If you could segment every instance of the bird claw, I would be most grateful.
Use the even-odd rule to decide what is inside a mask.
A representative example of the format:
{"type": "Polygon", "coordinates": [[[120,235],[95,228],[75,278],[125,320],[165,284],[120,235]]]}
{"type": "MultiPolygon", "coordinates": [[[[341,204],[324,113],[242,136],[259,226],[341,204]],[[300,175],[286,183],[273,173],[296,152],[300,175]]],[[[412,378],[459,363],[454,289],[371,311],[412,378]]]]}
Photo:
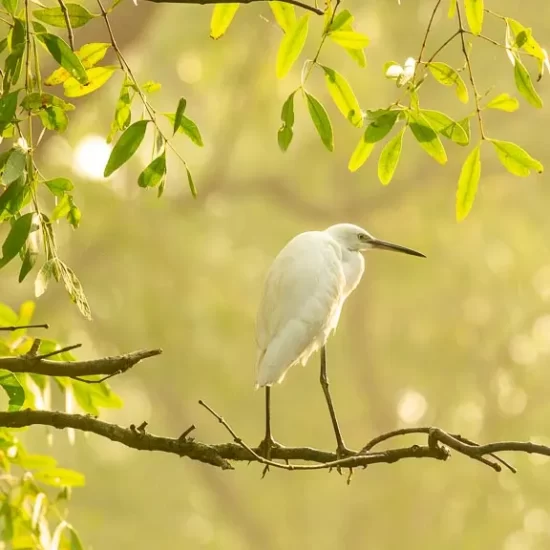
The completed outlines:
{"type": "MultiPolygon", "coordinates": [[[[355,455],[357,453],[355,453],[349,449],[344,445],[339,445],[336,450],[336,454],[337,460],[341,460],[355,455]]],[[[342,473],[341,466],[336,466],[336,468],[339,474],[342,475],[342,473]]]]}

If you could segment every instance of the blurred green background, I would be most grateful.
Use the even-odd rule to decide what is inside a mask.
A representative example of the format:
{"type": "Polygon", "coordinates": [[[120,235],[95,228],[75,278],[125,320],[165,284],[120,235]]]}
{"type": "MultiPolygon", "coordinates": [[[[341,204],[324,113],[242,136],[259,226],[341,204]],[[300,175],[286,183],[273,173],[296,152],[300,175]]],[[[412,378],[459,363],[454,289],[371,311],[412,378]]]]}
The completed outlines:
{"type": "MultiPolygon", "coordinates": [[[[277,150],[276,136],[282,102],[299,81],[299,65],[283,82],[275,79],[275,56],[281,35],[265,3],[242,7],[226,36],[217,42],[207,36],[212,8],[151,5],[140,0],[136,8],[129,1],[113,13],[115,35],[140,80],[160,80],[164,87],[152,101],[160,110],[173,111],[180,96],[188,98],[187,114],[199,124],[206,145],[202,150],[181,138],[178,148],[189,162],[199,189],[199,199],[191,199],[184,173],[173,155],[169,160],[167,188],[162,200],[136,186],[137,175],[150,158],[151,143],[143,145],[137,157],[108,181],[94,177],[106,161],[102,138],[107,134],[120,84],[115,78],[102,91],[82,100],[65,136],[49,138],[38,155],[45,176],[72,175],[76,183],[75,198],[83,212],[82,225],[76,233],[59,224],[60,255],[81,277],[95,318],[86,323],[58,284],[39,300],[35,320],[51,323],[51,336],[65,343],[83,342],[82,358],[162,346],[164,354],[113,380],[112,386],[125,400],[125,408],[105,413],[104,419],[126,425],[147,421],[153,433],[176,436],[194,422],[198,440],[224,442],[228,434],[196,403],[200,397],[222,413],[247,443],[258,444],[263,434],[263,393],[253,391],[255,354],[254,319],[265,272],[276,253],[295,233],[345,221],[362,225],[377,236],[424,251],[425,262],[387,253],[368,253],[366,277],[345,307],[338,330],[328,345],[328,364],[332,393],[347,444],[357,449],[380,432],[403,426],[436,425],[483,442],[504,439],[549,441],[550,235],[548,173],[522,180],[506,173],[488,146],[483,149],[482,180],[474,208],[467,221],[457,225],[454,214],[455,187],[465,151],[447,141],[448,166],[440,167],[408,135],[394,181],[384,189],[376,179],[376,154],[357,174],[348,173],[347,160],[360,136],[330,104],[321,74],[313,74],[308,89],[327,103],[335,129],[335,154],[325,151],[301,101],[297,101],[295,139],[286,155],[277,150]]],[[[335,472],[292,473],[274,470],[261,482],[261,466],[240,464],[230,473],[171,456],[134,451],[95,436],[78,435],[75,447],[56,431],[52,450],[62,465],[84,471],[88,486],[75,490],[69,519],[94,550],[165,548],[255,549],[364,547],[373,550],[425,548],[531,550],[550,548],[550,464],[543,457],[511,456],[520,473],[498,473],[457,454],[447,463],[411,460],[357,471],[350,486],[335,472]]],[[[320,60],[348,77],[364,109],[384,108],[399,95],[394,85],[381,76],[384,61],[416,57],[434,1],[345,0],[361,31],[371,36],[367,69],[361,70],[336,46],[327,43],[320,60]]],[[[273,394],[274,436],[283,443],[334,448],[332,430],[318,382],[318,356],[305,368],[295,367],[273,394]]],[[[537,111],[522,101],[517,113],[486,113],[488,135],[517,142],[550,168],[549,140],[550,110],[537,111]]],[[[480,41],[472,53],[479,89],[514,93],[513,70],[503,50],[480,41]]],[[[550,32],[550,4],[545,0],[488,2],[487,6],[531,26],[544,47],[550,32]]],[[[456,119],[469,113],[451,90],[429,81],[421,90],[422,107],[443,110],[456,119]]],[[[32,278],[17,286],[15,265],[2,271],[2,299],[14,308],[32,296],[32,278]]],[[[428,47],[433,52],[454,29],[443,8],[428,47]]],[[[25,437],[31,451],[46,451],[46,430],[35,426],[25,437]]],[[[106,39],[100,20],[76,35],[78,44],[106,39]]],[[[312,19],[306,51],[311,58],[320,38],[321,20],[312,19]]],[[[503,41],[502,25],[488,18],[483,32],[503,41]]],[[[441,59],[460,64],[458,42],[441,59]]],[[[544,78],[538,91],[549,102],[549,78],[544,78]]]]}

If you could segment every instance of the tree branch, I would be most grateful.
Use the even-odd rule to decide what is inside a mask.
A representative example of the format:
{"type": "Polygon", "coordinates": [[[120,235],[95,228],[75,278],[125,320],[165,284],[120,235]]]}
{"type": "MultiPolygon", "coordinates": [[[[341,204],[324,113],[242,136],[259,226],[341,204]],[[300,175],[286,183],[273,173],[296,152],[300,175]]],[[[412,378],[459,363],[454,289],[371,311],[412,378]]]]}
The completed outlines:
{"type": "Polygon", "coordinates": [[[479,445],[460,436],[450,434],[436,427],[413,428],[393,431],[373,439],[358,454],[338,460],[336,453],[308,447],[277,447],[272,449],[272,460],[268,461],[260,456],[260,450],[246,445],[217,414],[211,411],[232,434],[236,442],[210,445],[186,437],[191,428],[178,438],[161,437],[145,432],[145,422],[138,429],[133,425],[127,428],[99,420],[91,416],[48,411],[27,410],[0,413],[0,427],[19,428],[34,425],[45,425],[60,429],[71,428],[96,434],[134,449],[170,453],[224,469],[233,469],[232,462],[248,461],[261,463],[292,471],[333,468],[337,466],[349,468],[365,467],[374,464],[391,464],[408,458],[428,458],[444,461],[450,456],[449,448],[468,457],[481,462],[500,473],[501,465],[485,457],[491,457],[516,471],[493,454],[499,452],[520,452],[550,456],[550,447],[530,442],[504,441],[479,445]],[[403,447],[374,452],[371,447],[394,437],[408,434],[423,434],[428,436],[427,444],[403,447]],[[314,464],[293,464],[274,462],[276,460],[309,462],[314,464]]]}
{"type": "MultiPolygon", "coordinates": [[[[230,3],[248,4],[252,3],[268,1],[269,0],[147,0],[156,3],[186,4],[187,5],[206,5],[230,3]]],[[[280,0],[284,3],[299,7],[312,12],[318,15],[323,15],[324,11],[319,8],[306,4],[298,0],[280,0]]]]}
{"type": "Polygon", "coordinates": [[[137,351],[122,355],[84,361],[53,361],[28,355],[15,357],[0,357],[0,368],[15,373],[31,373],[52,376],[63,376],[74,378],[91,375],[106,375],[111,376],[125,372],[143,360],[161,354],[161,349],[137,351]]]}

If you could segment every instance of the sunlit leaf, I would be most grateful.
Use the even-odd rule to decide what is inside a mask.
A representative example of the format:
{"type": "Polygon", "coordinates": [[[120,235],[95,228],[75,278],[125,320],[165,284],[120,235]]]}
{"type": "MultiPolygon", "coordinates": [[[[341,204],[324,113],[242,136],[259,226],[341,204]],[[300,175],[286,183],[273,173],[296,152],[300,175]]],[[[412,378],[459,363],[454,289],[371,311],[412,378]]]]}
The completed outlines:
{"type": "Polygon", "coordinates": [[[54,276],[56,269],[55,260],[47,260],[44,264],[39,271],[35,280],[34,286],[35,296],[37,298],[41,296],[45,292],[50,281],[54,276]]]}
{"type": "Polygon", "coordinates": [[[22,407],[25,400],[25,393],[23,388],[15,375],[4,370],[0,370],[0,385],[7,395],[9,399],[8,408],[9,411],[13,411],[18,410],[22,407]]]}
{"type": "Polygon", "coordinates": [[[18,97],[19,90],[12,92],[5,95],[0,99],[0,122],[10,122],[14,119],[17,107],[18,97]]]}
{"type": "Polygon", "coordinates": [[[161,87],[161,83],[155,81],[149,80],[142,85],[141,88],[144,93],[153,93],[160,90],[162,86],[161,87]]]}
{"type": "Polygon", "coordinates": [[[333,32],[342,29],[348,30],[352,30],[351,28],[354,18],[350,11],[346,9],[339,12],[334,18],[332,22],[329,26],[327,30],[329,32],[333,32]]]}
{"type": "Polygon", "coordinates": [[[454,86],[457,96],[461,102],[466,103],[468,102],[468,91],[464,82],[460,75],[453,68],[446,64],[441,62],[433,62],[427,65],[433,76],[437,81],[446,86],[454,86]]]}
{"type": "Polygon", "coordinates": [[[465,219],[472,207],[477,191],[481,172],[480,149],[481,143],[479,143],[468,155],[462,167],[458,183],[456,198],[456,217],[458,221],[465,219]]]}
{"type": "Polygon", "coordinates": [[[51,486],[57,487],[70,486],[81,486],[85,485],[85,479],[84,475],[76,471],[63,468],[47,468],[49,469],[40,470],[34,473],[34,477],[39,481],[51,486]]]}
{"type": "Polygon", "coordinates": [[[484,0],[464,0],[465,2],[466,16],[471,32],[476,35],[479,35],[481,32],[483,24],[484,12],[484,0]]]}
{"type": "MultiPolygon", "coordinates": [[[[198,146],[202,147],[204,144],[199,129],[194,121],[190,119],[182,114],[181,119],[177,131],[186,135],[198,146]]],[[[164,113],[164,116],[171,122],[173,127],[175,128],[176,116],[172,113],[164,113]]]]}
{"type": "Polygon", "coordinates": [[[17,11],[18,1],[16,0],[2,0],[2,4],[8,13],[13,16],[17,11]]]}
{"type": "Polygon", "coordinates": [[[184,112],[185,112],[187,102],[185,98],[180,98],[175,114],[174,118],[173,127],[173,133],[175,134],[178,130],[182,124],[184,112]]]}
{"type": "Polygon", "coordinates": [[[397,119],[398,111],[386,111],[386,114],[378,117],[368,125],[361,139],[353,152],[348,165],[348,169],[353,172],[359,169],[366,161],[369,157],[376,143],[383,139],[393,128],[397,119]]]}
{"type": "Polygon", "coordinates": [[[527,70],[519,58],[520,57],[516,57],[514,67],[514,78],[517,89],[524,98],[533,106],[537,108],[542,108],[543,102],[533,85],[532,80],[527,70]]]}
{"type": "Polygon", "coordinates": [[[440,134],[458,144],[463,146],[469,144],[469,136],[461,125],[442,112],[431,110],[426,110],[422,109],[420,113],[433,129],[440,134]]]}
{"type": "Polygon", "coordinates": [[[215,4],[210,25],[210,34],[211,38],[216,39],[220,38],[227,30],[240,6],[240,3],[229,3],[225,4],[215,4]]]}
{"type": "Polygon", "coordinates": [[[112,150],[104,171],[104,178],[109,176],[132,157],[139,147],[144,137],[149,120],[142,120],[134,123],[126,129],[117,142],[112,150]]]}
{"type": "MultiPolygon", "coordinates": [[[[49,106],[44,109],[41,109],[38,113],[40,119],[44,127],[49,130],[56,131],[61,133],[65,131],[68,125],[69,120],[65,111],[59,107],[53,106],[49,106]]],[[[71,79],[80,86],[75,79],[71,79]]]]}
{"type": "MultiPolygon", "coordinates": [[[[51,8],[41,9],[35,10],[32,12],[35,17],[42,22],[52,26],[64,28],[66,27],[66,21],[61,7],[53,7],[51,8]]],[[[83,26],[92,19],[97,16],[91,13],[82,5],[73,3],[66,3],[65,6],[66,6],[70,22],[73,28],[77,28],[83,26]]]]}
{"type": "Polygon", "coordinates": [[[291,30],[296,23],[296,17],[295,10],[294,6],[287,3],[276,1],[270,1],[269,5],[278,24],[283,31],[287,33],[291,30]]]}
{"type": "Polygon", "coordinates": [[[4,185],[8,185],[23,175],[26,166],[27,156],[25,152],[18,147],[14,147],[8,157],[2,175],[2,182],[4,185]]]}
{"type": "Polygon", "coordinates": [[[309,17],[306,13],[285,34],[281,41],[277,55],[276,68],[276,74],[278,78],[284,78],[288,73],[292,66],[298,58],[305,44],[308,32],[308,25],[309,17]]]}
{"type": "Polygon", "coordinates": [[[25,245],[22,263],[18,277],[18,281],[21,283],[23,281],[33,268],[36,262],[39,252],[39,243],[35,233],[35,236],[31,233],[28,238],[25,245]]]}
{"type": "Polygon", "coordinates": [[[193,197],[197,198],[197,190],[193,180],[192,175],[190,171],[186,165],[186,170],[188,182],[189,187],[193,197]]]}
{"type": "Polygon", "coordinates": [[[87,84],[89,80],[84,66],[78,56],[74,53],[66,42],[57,35],[48,33],[41,33],[36,36],[41,41],[52,56],[68,73],[82,84],[87,84]]]}
{"type": "Polygon", "coordinates": [[[160,184],[166,175],[166,155],[164,150],[159,156],[152,160],[152,162],[140,173],[138,180],[138,185],[141,187],[154,187],[160,184]]]}
{"type": "Polygon", "coordinates": [[[71,268],[59,260],[58,259],[57,263],[65,288],[69,295],[73,303],[75,303],[80,312],[86,319],[91,320],[91,311],[81,284],[78,278],[71,268]]]}
{"type": "Polygon", "coordinates": [[[74,186],[70,180],[66,178],[56,178],[49,180],[45,181],[44,183],[52,193],[56,196],[61,197],[67,192],[73,190],[74,186]]]}
{"type": "Polygon", "coordinates": [[[328,35],[331,40],[342,47],[354,50],[362,49],[368,46],[370,39],[365,35],[352,30],[338,30],[336,31],[331,31],[328,35]]]}
{"type": "Polygon", "coordinates": [[[23,176],[21,176],[11,183],[3,192],[0,196],[0,220],[4,219],[10,215],[15,215],[21,208],[28,192],[28,188],[25,184],[25,180],[23,176]]]}
{"type": "MultiPolygon", "coordinates": [[[[103,59],[107,51],[111,45],[110,43],[90,43],[81,47],[75,54],[81,62],[84,69],[89,69],[103,59]]],[[[61,84],[67,80],[71,76],[68,71],[61,67],[55,71],[48,77],[44,81],[45,85],[50,86],[61,84]]]]}
{"type": "Polygon", "coordinates": [[[393,177],[400,158],[402,148],[402,144],[405,127],[403,127],[384,147],[380,155],[378,163],[378,176],[381,183],[385,185],[389,184],[393,177]]]}
{"type": "Polygon", "coordinates": [[[486,105],[487,108],[495,109],[504,111],[508,112],[512,112],[518,109],[519,103],[517,99],[513,97],[506,93],[502,93],[490,100],[486,105]]]}
{"type": "Polygon", "coordinates": [[[409,126],[412,133],[422,148],[432,157],[441,164],[445,164],[447,161],[447,155],[441,141],[434,130],[426,119],[422,114],[412,111],[408,111],[407,116],[409,120],[409,126]]]}
{"type": "Polygon", "coordinates": [[[326,148],[330,151],[332,151],[334,147],[332,126],[330,120],[326,111],[322,104],[313,96],[306,92],[304,92],[306,97],[307,105],[310,116],[321,139],[326,148]]]}
{"type": "Polygon", "coordinates": [[[21,104],[24,109],[36,112],[47,107],[53,106],[58,107],[66,111],[71,111],[75,109],[74,105],[65,101],[60,98],[48,93],[40,93],[34,92],[26,95],[21,104]]]}
{"type": "Polygon", "coordinates": [[[119,67],[114,66],[107,66],[103,67],[95,67],[85,70],[89,80],[88,84],[83,85],[74,78],[69,78],[63,83],[65,96],[70,97],[80,97],[93,92],[102,86],[111,78],[113,74],[119,67]]]}
{"type": "Polygon", "coordinates": [[[543,172],[543,165],[537,160],[532,157],[523,149],[515,143],[493,139],[489,141],[494,145],[498,158],[504,167],[512,174],[522,177],[529,176],[531,169],[539,173],[543,172]]]}
{"type": "Polygon", "coordinates": [[[338,108],[347,120],[357,127],[363,126],[363,119],[361,109],[354,93],[350,85],[342,75],[329,67],[322,66],[325,76],[327,87],[332,98],[338,108]]]}

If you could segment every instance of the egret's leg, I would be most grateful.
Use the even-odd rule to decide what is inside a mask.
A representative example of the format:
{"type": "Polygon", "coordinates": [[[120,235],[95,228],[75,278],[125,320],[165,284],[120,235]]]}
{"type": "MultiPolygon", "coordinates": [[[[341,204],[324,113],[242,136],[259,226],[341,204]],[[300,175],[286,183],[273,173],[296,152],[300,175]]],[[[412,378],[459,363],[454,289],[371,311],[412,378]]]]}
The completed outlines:
{"type": "Polygon", "coordinates": [[[320,381],[328,407],[337,443],[337,454],[342,457],[344,457],[351,452],[346,447],[342,438],[338,422],[330,394],[329,387],[329,383],[326,370],[326,349],[324,345],[321,349],[321,358],[320,381]]]}
{"type": "Polygon", "coordinates": [[[260,445],[260,449],[262,452],[263,456],[269,460],[271,459],[271,449],[278,446],[278,445],[273,438],[271,432],[271,399],[270,394],[271,388],[268,386],[266,386],[265,391],[265,435],[264,439],[260,445]]]}

